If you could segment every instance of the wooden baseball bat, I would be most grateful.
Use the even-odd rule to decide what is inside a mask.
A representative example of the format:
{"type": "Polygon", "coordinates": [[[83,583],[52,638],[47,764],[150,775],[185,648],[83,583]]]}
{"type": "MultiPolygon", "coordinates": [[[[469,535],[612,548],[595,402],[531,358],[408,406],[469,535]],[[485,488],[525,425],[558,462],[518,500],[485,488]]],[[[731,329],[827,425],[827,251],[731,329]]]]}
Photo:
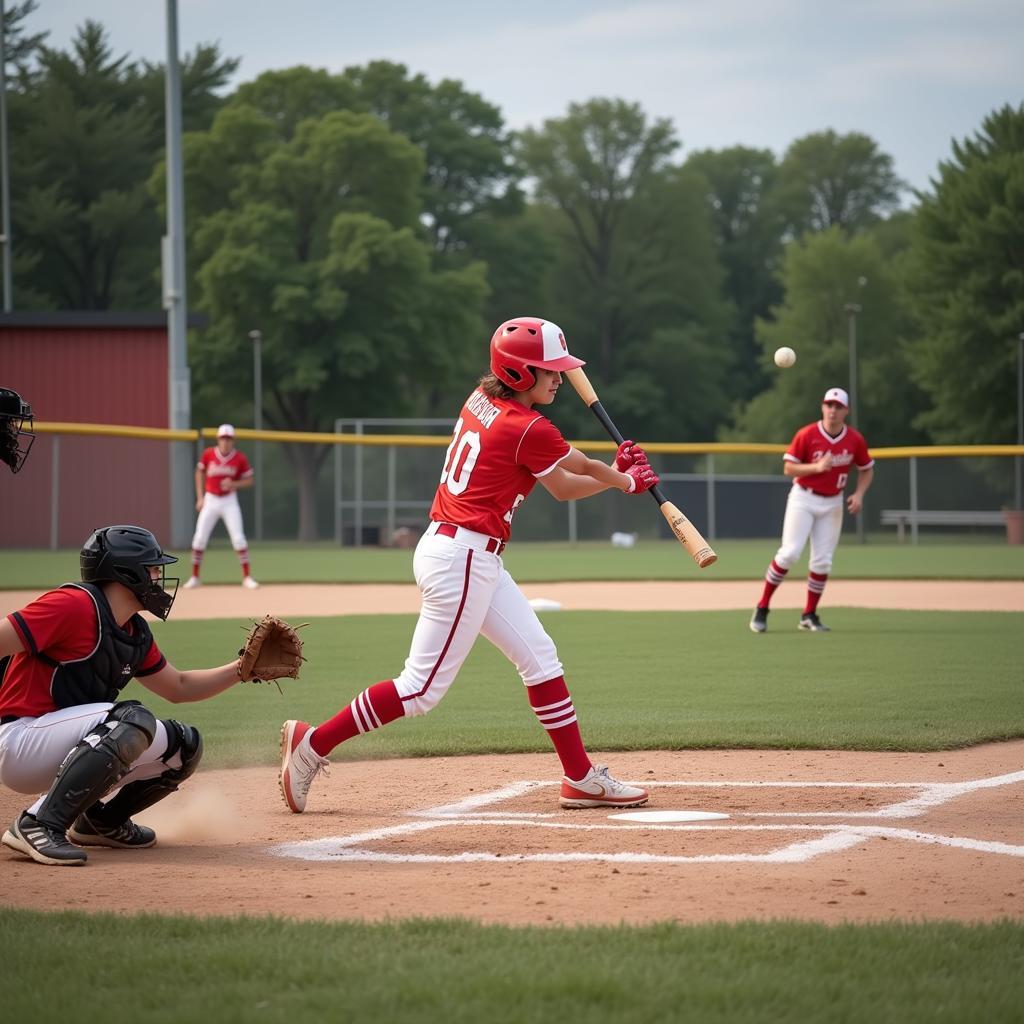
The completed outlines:
{"type": "MultiPolygon", "coordinates": [[[[718,556],[705,539],[676,505],[668,500],[657,485],[648,491],[656,501],[672,532],[701,569],[705,568],[717,561],[718,556]]],[[[578,368],[563,372],[566,378],[616,443],[621,444],[624,438],[602,405],[595,390],[583,370],[578,368]]]]}

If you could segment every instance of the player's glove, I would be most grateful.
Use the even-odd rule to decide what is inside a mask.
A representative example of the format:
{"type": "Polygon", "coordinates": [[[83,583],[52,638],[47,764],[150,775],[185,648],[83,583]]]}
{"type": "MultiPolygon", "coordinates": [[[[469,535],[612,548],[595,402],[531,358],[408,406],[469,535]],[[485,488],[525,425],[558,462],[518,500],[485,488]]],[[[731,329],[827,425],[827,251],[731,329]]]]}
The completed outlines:
{"type": "Polygon", "coordinates": [[[631,478],[631,488],[625,493],[634,494],[643,493],[659,483],[660,479],[651,466],[645,462],[635,464],[627,469],[626,474],[631,478]]]}
{"type": "Polygon", "coordinates": [[[618,447],[615,459],[615,468],[620,472],[625,473],[633,465],[639,463],[647,463],[647,456],[642,447],[629,440],[625,440],[618,447]]]}
{"type": "Polygon", "coordinates": [[[243,681],[268,681],[284,677],[298,678],[301,665],[304,660],[302,653],[303,644],[295,629],[286,622],[268,613],[251,628],[244,645],[239,652],[238,665],[238,676],[243,681]]]}

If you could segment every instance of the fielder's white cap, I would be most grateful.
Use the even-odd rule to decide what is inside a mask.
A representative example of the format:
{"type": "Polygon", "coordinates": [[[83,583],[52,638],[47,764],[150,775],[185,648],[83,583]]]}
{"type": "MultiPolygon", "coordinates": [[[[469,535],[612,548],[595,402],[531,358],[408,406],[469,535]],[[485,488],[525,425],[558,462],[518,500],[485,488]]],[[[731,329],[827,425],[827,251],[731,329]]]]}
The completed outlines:
{"type": "Polygon", "coordinates": [[[827,402],[834,401],[838,402],[846,408],[849,408],[849,398],[847,392],[841,388],[835,387],[830,389],[824,394],[823,402],[827,402]]]}
{"type": "Polygon", "coordinates": [[[217,436],[220,437],[235,437],[235,428],[230,423],[224,423],[219,426],[217,436]]]}

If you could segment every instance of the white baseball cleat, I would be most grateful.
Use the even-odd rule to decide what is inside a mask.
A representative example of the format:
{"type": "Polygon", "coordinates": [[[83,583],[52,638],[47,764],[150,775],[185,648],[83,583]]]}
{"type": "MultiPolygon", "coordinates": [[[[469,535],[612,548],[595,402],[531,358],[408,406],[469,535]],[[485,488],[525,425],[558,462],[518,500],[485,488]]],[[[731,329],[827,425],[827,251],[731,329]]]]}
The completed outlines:
{"type": "Polygon", "coordinates": [[[287,720],[281,729],[281,748],[282,762],[279,782],[282,794],[292,812],[301,813],[305,808],[310,787],[316,776],[321,772],[327,774],[328,759],[319,755],[312,748],[309,740],[314,728],[307,723],[296,720],[287,720]]]}
{"type": "Polygon", "coordinates": [[[203,584],[198,576],[190,576],[183,586],[183,589],[194,589],[199,587],[203,584]]]}
{"type": "Polygon", "coordinates": [[[563,777],[559,802],[562,808],[573,809],[611,806],[622,807],[637,807],[648,803],[649,794],[642,788],[627,785],[611,777],[607,765],[592,766],[582,780],[576,781],[563,777]]]}
{"type": "Polygon", "coordinates": [[[252,590],[253,589],[257,589],[261,586],[257,581],[250,576],[243,577],[241,585],[245,588],[252,590]]]}

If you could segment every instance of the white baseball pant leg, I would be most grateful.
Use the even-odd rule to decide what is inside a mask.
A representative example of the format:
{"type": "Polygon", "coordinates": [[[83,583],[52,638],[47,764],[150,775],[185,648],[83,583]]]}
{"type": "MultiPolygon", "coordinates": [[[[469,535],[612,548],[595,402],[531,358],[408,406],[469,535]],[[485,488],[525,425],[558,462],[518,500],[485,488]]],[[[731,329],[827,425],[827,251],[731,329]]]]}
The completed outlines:
{"type": "Polygon", "coordinates": [[[794,483],[788,497],[783,526],[781,544],[775,556],[775,562],[782,569],[788,569],[799,560],[807,541],[811,539],[810,571],[827,574],[830,570],[834,553],[842,529],[842,494],[831,497],[821,497],[794,483]]]}
{"type": "Polygon", "coordinates": [[[502,571],[501,559],[495,554],[471,547],[445,536],[428,533],[421,538],[414,555],[413,569],[422,597],[421,609],[403,671],[394,681],[406,716],[424,715],[436,706],[451,685],[479,635],[502,571]]]}
{"type": "MultiPolygon", "coordinates": [[[[70,751],[93,733],[100,735],[118,723],[104,723],[112,703],[100,702],[58,710],[36,718],[23,718],[0,727],[0,783],[17,792],[42,794],[28,810],[31,814],[37,811],[56,776],[58,769],[70,751]]],[[[133,764],[130,770],[107,796],[130,782],[157,777],[169,768],[181,767],[180,755],[176,754],[165,763],[162,759],[169,742],[163,721],[157,720],[156,734],[153,741],[133,764]]]]}
{"type": "Polygon", "coordinates": [[[241,551],[247,549],[247,540],[244,531],[241,509],[236,492],[224,495],[205,494],[202,508],[200,509],[192,542],[192,548],[201,551],[205,550],[217,521],[223,519],[231,540],[234,551],[241,551]]]}

